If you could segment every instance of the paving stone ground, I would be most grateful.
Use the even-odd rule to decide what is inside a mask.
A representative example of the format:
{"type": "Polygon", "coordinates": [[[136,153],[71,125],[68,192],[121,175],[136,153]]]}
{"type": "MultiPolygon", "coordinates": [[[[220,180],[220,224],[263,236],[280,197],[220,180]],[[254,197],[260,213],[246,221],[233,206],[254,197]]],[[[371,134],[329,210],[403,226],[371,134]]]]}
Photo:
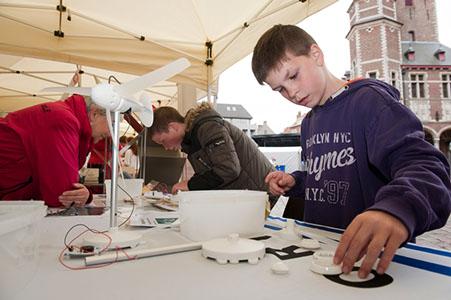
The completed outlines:
{"type": "MultiPolygon", "coordinates": [[[[429,247],[451,251],[451,218],[449,218],[447,224],[443,227],[439,229],[432,231],[426,233],[422,235],[417,237],[416,241],[418,245],[426,246],[429,247]]],[[[286,204],[287,198],[281,197],[274,207],[272,211],[271,210],[271,215],[276,216],[282,216],[286,204]]]]}
{"type": "Polygon", "coordinates": [[[432,231],[426,233],[422,235],[417,237],[417,244],[435,248],[451,251],[451,218],[449,218],[447,224],[443,227],[439,229],[432,231]]]}

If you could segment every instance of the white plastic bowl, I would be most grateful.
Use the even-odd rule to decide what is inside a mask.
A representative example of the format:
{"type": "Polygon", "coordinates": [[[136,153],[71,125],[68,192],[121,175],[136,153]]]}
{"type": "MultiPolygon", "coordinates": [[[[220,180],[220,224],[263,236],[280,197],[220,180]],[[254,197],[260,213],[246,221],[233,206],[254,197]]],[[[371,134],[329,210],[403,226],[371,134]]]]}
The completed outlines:
{"type": "Polygon", "coordinates": [[[179,200],[180,224],[180,232],[188,238],[194,241],[204,241],[227,236],[232,233],[237,233],[241,236],[248,237],[262,233],[264,227],[265,215],[265,209],[268,196],[266,192],[245,190],[214,190],[210,191],[197,191],[179,192],[174,198],[179,200]]]}

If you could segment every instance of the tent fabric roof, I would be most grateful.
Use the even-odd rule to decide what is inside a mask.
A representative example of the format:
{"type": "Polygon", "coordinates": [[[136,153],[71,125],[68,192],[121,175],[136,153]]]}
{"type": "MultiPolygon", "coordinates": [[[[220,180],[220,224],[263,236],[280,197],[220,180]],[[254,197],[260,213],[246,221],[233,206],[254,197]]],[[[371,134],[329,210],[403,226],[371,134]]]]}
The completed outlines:
{"type": "MultiPolygon", "coordinates": [[[[77,65],[73,64],[30,58],[26,58],[0,54],[0,115],[36,104],[44,102],[59,100],[63,96],[59,93],[42,93],[41,89],[52,86],[59,87],[68,85],[77,70],[77,65]]],[[[82,86],[94,86],[96,83],[96,79],[101,82],[107,82],[109,77],[112,76],[120,82],[125,82],[137,77],[134,75],[127,74],[89,67],[81,67],[82,74],[80,74],[82,86]]],[[[146,90],[157,106],[160,102],[163,105],[176,105],[177,97],[177,84],[165,81],[157,84],[146,90]]],[[[205,96],[205,92],[198,90],[197,97],[201,98],[205,96]]]]}
{"type": "Polygon", "coordinates": [[[30,0],[0,1],[0,53],[58,61],[137,75],[144,74],[181,57],[187,57],[190,61],[192,66],[172,79],[177,82],[189,84],[205,90],[214,82],[223,71],[251,52],[257,40],[268,28],[278,23],[295,24],[331,4],[337,0],[255,0],[251,1],[233,0],[224,1],[220,0],[169,0],[165,1],[147,0],[124,1],[120,0],[99,1],[85,0],[62,0],[63,9],[59,9],[60,0],[40,0],[38,5],[30,0]]]}

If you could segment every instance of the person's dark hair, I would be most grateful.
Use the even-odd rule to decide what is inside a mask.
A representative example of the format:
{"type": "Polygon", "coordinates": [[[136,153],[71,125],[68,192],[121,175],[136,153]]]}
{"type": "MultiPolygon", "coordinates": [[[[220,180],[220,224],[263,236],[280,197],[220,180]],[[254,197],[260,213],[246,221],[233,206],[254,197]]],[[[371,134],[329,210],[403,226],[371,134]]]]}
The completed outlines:
{"type": "Polygon", "coordinates": [[[168,124],[172,122],[184,123],[184,118],[175,108],[168,106],[158,107],[154,112],[154,120],[152,125],[149,129],[150,138],[156,133],[165,132],[168,130],[168,124]]]}
{"type": "Polygon", "coordinates": [[[315,40],[306,32],[302,29],[293,25],[283,25],[279,24],[274,26],[263,34],[258,41],[253,51],[252,66],[252,70],[258,82],[262,85],[269,72],[278,66],[286,56],[286,53],[290,53],[296,56],[308,55],[313,44],[316,44],[315,40]]]}

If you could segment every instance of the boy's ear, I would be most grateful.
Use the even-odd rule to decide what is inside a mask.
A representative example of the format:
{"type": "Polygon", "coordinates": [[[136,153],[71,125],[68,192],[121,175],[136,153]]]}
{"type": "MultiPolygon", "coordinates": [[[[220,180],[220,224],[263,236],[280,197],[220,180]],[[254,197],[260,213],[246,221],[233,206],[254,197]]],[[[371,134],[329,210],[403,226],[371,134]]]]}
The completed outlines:
{"type": "Polygon", "coordinates": [[[309,52],[310,57],[314,59],[317,63],[318,66],[323,66],[324,64],[324,57],[322,51],[318,45],[316,44],[312,44],[310,48],[310,54],[309,52]]]}

